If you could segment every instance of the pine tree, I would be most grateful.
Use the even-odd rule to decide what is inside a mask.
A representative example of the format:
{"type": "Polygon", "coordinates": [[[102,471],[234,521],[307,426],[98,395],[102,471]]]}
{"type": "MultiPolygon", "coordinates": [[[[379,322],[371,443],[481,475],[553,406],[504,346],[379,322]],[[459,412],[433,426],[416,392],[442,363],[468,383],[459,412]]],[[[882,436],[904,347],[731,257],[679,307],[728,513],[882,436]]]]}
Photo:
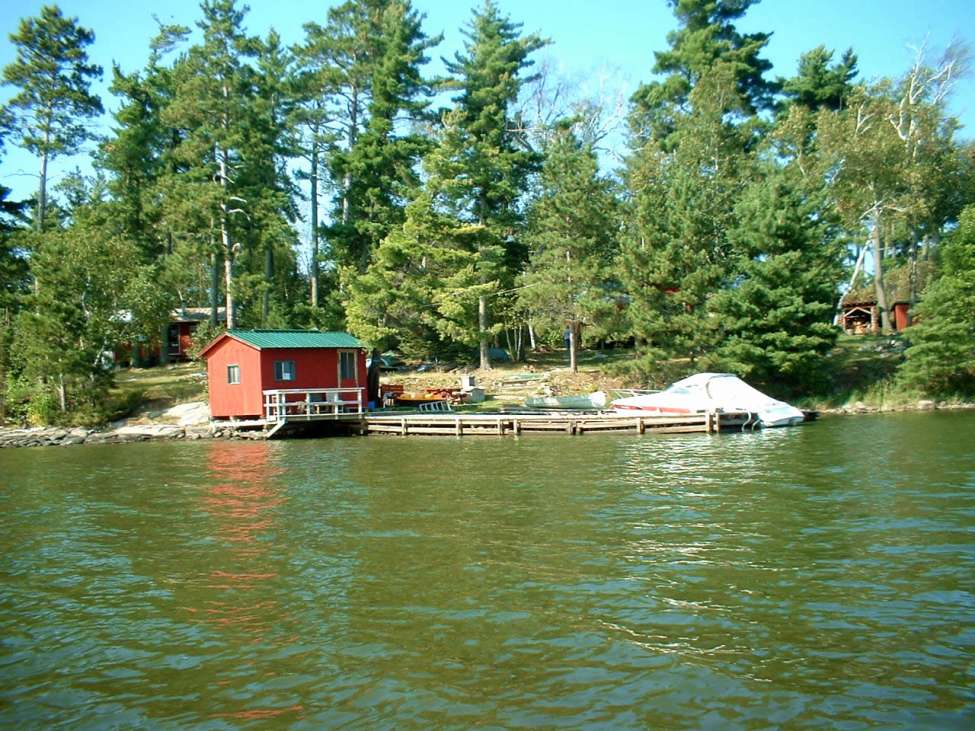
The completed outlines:
{"type": "Polygon", "coordinates": [[[403,202],[413,198],[419,187],[415,166],[430,146],[419,134],[397,132],[397,124],[403,125],[403,118],[417,122],[425,117],[432,89],[429,82],[421,77],[420,68],[428,60],[424,52],[441,41],[440,37],[428,39],[421,30],[422,16],[411,9],[408,3],[392,2],[383,8],[379,21],[380,39],[373,58],[367,125],[356,142],[339,160],[348,182],[344,192],[348,216],[330,229],[331,242],[360,272],[365,270],[372,252],[392,229],[403,222],[403,202]]]}
{"type": "Polygon", "coordinates": [[[176,69],[163,65],[164,56],[187,37],[189,30],[181,26],[161,26],[158,34],[150,43],[150,58],[143,72],[126,73],[116,65],[113,69],[112,92],[122,100],[114,116],[113,134],[102,143],[96,162],[99,168],[111,174],[109,189],[119,219],[128,235],[138,243],[142,260],[148,263],[172,253],[174,244],[171,231],[166,230],[161,223],[160,195],[157,187],[161,178],[168,172],[173,172],[172,150],[179,144],[179,132],[163,123],[163,111],[172,100],[175,90],[176,69]]]}
{"type": "Polygon", "coordinates": [[[527,178],[538,167],[539,159],[528,148],[513,122],[511,109],[523,85],[534,77],[522,75],[532,64],[529,55],[547,43],[535,34],[521,36],[521,26],[502,15],[492,0],[485,0],[482,10],[475,11],[465,33],[465,50],[446,64],[462,94],[457,98],[458,122],[464,133],[468,147],[464,153],[463,188],[454,191],[464,202],[457,207],[474,223],[485,228],[489,235],[481,238],[485,247],[478,257],[479,276],[486,291],[478,301],[478,320],[480,363],[482,368],[490,368],[489,347],[491,334],[488,294],[494,282],[510,282],[523,257],[515,236],[522,222],[518,202],[525,191],[527,178]]]}
{"type": "Polygon", "coordinates": [[[234,0],[202,0],[203,19],[197,23],[203,35],[202,43],[192,47],[181,65],[173,99],[163,112],[163,122],[179,131],[180,142],[173,152],[175,171],[167,181],[165,223],[184,238],[194,239],[198,247],[209,255],[211,276],[210,290],[211,322],[215,325],[222,263],[227,326],[234,327],[236,318],[235,262],[242,249],[240,235],[255,203],[241,195],[243,183],[241,173],[250,140],[246,130],[253,120],[255,72],[249,61],[257,55],[258,43],[243,30],[244,10],[238,8],[234,0]]]}
{"type": "Polygon", "coordinates": [[[57,6],[43,6],[39,17],[22,20],[17,33],[11,35],[11,41],[17,48],[17,59],[3,69],[3,83],[20,89],[7,103],[7,109],[14,119],[14,127],[18,132],[17,144],[40,158],[40,172],[35,227],[39,231],[44,229],[47,203],[48,163],[58,157],[74,153],[93,136],[84,121],[103,113],[100,99],[90,92],[90,82],[101,77],[101,67],[89,63],[86,49],[94,40],[94,33],[78,25],[77,19],[64,17],[57,6]]]}
{"type": "Polygon", "coordinates": [[[631,194],[630,222],[621,254],[621,276],[630,300],[628,310],[632,331],[652,368],[665,380],[696,368],[699,360],[711,354],[722,340],[718,321],[713,312],[714,294],[732,283],[734,246],[728,233],[736,228],[735,206],[750,181],[754,165],[753,155],[747,151],[747,131],[727,121],[729,106],[736,98],[734,76],[719,68],[699,81],[690,98],[691,111],[679,118],[672,134],[673,151],[665,151],[649,141],[629,159],[627,184],[631,194]],[[680,359],[676,373],[662,373],[667,361],[680,359]]]}
{"type": "Polygon", "coordinates": [[[570,335],[570,367],[574,373],[577,369],[577,350],[582,324],[593,324],[615,308],[612,286],[612,268],[617,255],[618,216],[617,203],[610,181],[600,176],[596,156],[592,148],[579,142],[569,124],[561,124],[545,151],[545,162],[542,170],[539,196],[533,201],[528,217],[529,224],[525,239],[531,253],[527,269],[519,280],[521,304],[529,310],[536,321],[545,322],[560,333],[567,327],[570,335]]]}
{"type": "Polygon", "coordinates": [[[446,116],[439,143],[428,155],[424,163],[427,179],[424,189],[407,207],[405,221],[382,241],[365,273],[351,281],[348,308],[348,324],[353,333],[376,346],[397,347],[406,354],[421,357],[450,354],[479,344],[478,302],[481,295],[495,289],[496,281],[483,282],[484,273],[502,257],[502,245],[487,227],[469,218],[468,211],[467,185],[463,178],[470,142],[456,111],[446,116]]]}
{"type": "Polygon", "coordinates": [[[783,95],[789,100],[789,105],[797,105],[811,112],[815,112],[821,109],[836,111],[844,107],[854,88],[853,81],[858,73],[856,54],[849,48],[842,55],[839,61],[831,65],[834,52],[821,45],[803,54],[800,58],[797,75],[781,82],[783,95]]]}
{"type": "Polygon", "coordinates": [[[731,236],[734,251],[735,282],[716,295],[712,308],[719,320],[722,340],[714,355],[714,363],[752,380],[782,386],[809,386],[822,378],[826,355],[834,344],[839,330],[832,325],[833,300],[842,274],[836,227],[829,224],[830,217],[825,196],[808,194],[792,169],[781,169],[767,162],[757,181],[745,192],[737,209],[738,222],[731,236]]]}
{"type": "Polygon", "coordinates": [[[663,75],[664,79],[643,84],[633,96],[633,110],[631,125],[639,140],[654,139],[660,144],[669,146],[678,118],[684,114],[693,89],[719,65],[724,66],[732,78],[736,95],[741,101],[740,115],[753,119],[757,111],[772,109],[778,85],[763,76],[771,69],[771,63],[760,55],[772,35],[767,33],[741,34],[732,22],[743,16],[755,0],[669,0],[679,23],[679,28],[667,35],[670,49],[655,53],[654,73],[663,75]]]}
{"type": "Polygon", "coordinates": [[[905,382],[931,395],[942,396],[961,394],[968,396],[975,394],[975,206],[970,205],[961,214],[959,226],[940,248],[940,263],[941,275],[926,291],[917,309],[919,322],[907,331],[910,345],[906,352],[906,361],[901,369],[901,375],[905,382]]]}

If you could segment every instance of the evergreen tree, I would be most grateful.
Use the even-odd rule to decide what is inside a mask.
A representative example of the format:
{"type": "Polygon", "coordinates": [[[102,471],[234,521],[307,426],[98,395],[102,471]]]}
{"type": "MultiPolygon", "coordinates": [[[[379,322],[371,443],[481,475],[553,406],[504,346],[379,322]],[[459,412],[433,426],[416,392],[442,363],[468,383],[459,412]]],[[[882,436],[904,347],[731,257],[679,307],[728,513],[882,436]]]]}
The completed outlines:
{"type": "Polygon", "coordinates": [[[734,76],[719,68],[699,81],[690,98],[691,111],[677,119],[672,137],[673,149],[667,153],[649,141],[629,159],[627,184],[631,194],[630,222],[621,253],[620,274],[630,301],[628,312],[632,330],[651,368],[663,381],[697,368],[698,360],[712,354],[723,338],[714,309],[714,295],[734,281],[734,246],[729,233],[738,226],[734,208],[750,181],[754,164],[753,155],[747,151],[747,132],[727,121],[729,105],[736,97],[734,76]],[[664,366],[678,358],[675,373],[664,366]]]}
{"type": "Polygon", "coordinates": [[[825,356],[833,346],[839,330],[832,325],[833,300],[842,273],[835,226],[830,226],[825,195],[808,195],[792,169],[780,169],[768,162],[759,178],[743,196],[737,211],[737,225],[731,236],[735,252],[735,282],[716,295],[713,308],[721,324],[722,341],[714,354],[715,363],[745,378],[782,386],[808,386],[821,379],[825,356]]]}
{"type": "Polygon", "coordinates": [[[797,75],[787,80],[781,81],[782,91],[790,105],[797,105],[812,112],[822,109],[837,111],[844,107],[854,88],[853,81],[858,73],[856,55],[852,49],[847,49],[836,63],[831,65],[834,52],[821,45],[803,54],[800,58],[797,75]]]}
{"type": "Polygon", "coordinates": [[[97,160],[98,166],[111,174],[109,189],[119,219],[128,235],[137,242],[142,260],[147,263],[171,253],[174,245],[172,233],[162,226],[159,186],[160,179],[168,172],[175,172],[172,152],[180,140],[178,131],[163,122],[163,111],[173,99],[177,71],[162,64],[164,56],[188,36],[189,30],[181,26],[161,26],[158,34],[150,43],[150,57],[145,71],[126,74],[116,65],[113,69],[112,92],[122,100],[114,116],[113,134],[103,142],[97,160]]]}
{"type": "Polygon", "coordinates": [[[347,323],[354,334],[377,346],[399,348],[406,354],[421,357],[446,354],[479,344],[478,315],[478,297],[496,288],[496,282],[483,282],[483,274],[503,256],[502,246],[490,229],[470,218],[467,182],[463,179],[470,142],[456,111],[447,115],[439,144],[429,154],[423,164],[428,177],[424,190],[407,206],[405,222],[382,241],[365,273],[351,281],[347,323]]]}
{"type": "Polygon", "coordinates": [[[679,23],[679,28],[667,35],[670,49],[655,53],[654,73],[665,76],[662,80],[643,84],[634,95],[631,124],[639,139],[653,138],[663,145],[669,145],[679,117],[686,112],[691,93],[698,83],[718,66],[723,64],[732,78],[736,94],[742,102],[740,112],[745,118],[753,118],[756,112],[772,108],[778,85],[763,76],[771,69],[771,62],[759,56],[772,35],[767,33],[741,34],[732,22],[743,16],[755,0],[669,0],[679,23]]]}
{"type": "Polygon", "coordinates": [[[512,119],[512,107],[523,85],[533,79],[522,74],[532,65],[529,55],[547,43],[535,34],[520,36],[521,25],[502,15],[492,0],[485,0],[482,10],[475,11],[465,33],[465,50],[446,64],[454,78],[453,84],[462,91],[457,100],[458,122],[463,131],[467,148],[464,152],[463,185],[454,191],[463,204],[456,206],[466,220],[485,228],[489,235],[480,238],[485,247],[478,257],[479,277],[486,290],[478,302],[478,320],[480,363],[482,368],[490,368],[489,347],[492,330],[489,313],[488,294],[495,283],[509,282],[524,257],[515,237],[521,223],[518,202],[525,190],[527,178],[539,166],[537,156],[529,150],[512,119]]]}
{"type": "Polygon", "coordinates": [[[3,84],[15,86],[19,90],[8,102],[7,109],[14,119],[14,128],[18,133],[17,144],[40,158],[40,170],[35,227],[39,231],[44,229],[47,201],[48,162],[58,157],[75,153],[93,134],[85,127],[85,121],[102,113],[100,98],[90,93],[90,81],[101,77],[101,67],[89,63],[86,48],[95,40],[92,32],[78,25],[77,19],[64,17],[58,6],[43,6],[39,17],[22,20],[17,33],[9,37],[18,50],[16,60],[3,69],[3,84]]]}
{"type": "Polygon", "coordinates": [[[610,181],[600,176],[596,156],[592,148],[579,142],[569,124],[561,124],[546,148],[538,198],[533,201],[528,217],[528,228],[525,239],[530,251],[530,262],[519,282],[521,289],[520,303],[531,312],[534,319],[557,329],[559,334],[568,327],[570,338],[570,367],[574,373],[577,369],[577,351],[582,324],[593,324],[615,308],[611,284],[617,252],[618,218],[617,203],[610,181]]]}
{"type": "Polygon", "coordinates": [[[173,151],[174,170],[163,183],[165,200],[164,224],[209,257],[211,279],[210,286],[211,323],[216,324],[222,261],[227,327],[234,327],[237,318],[235,275],[236,260],[243,248],[244,221],[257,213],[259,201],[245,197],[245,166],[253,140],[252,128],[255,123],[255,71],[251,63],[258,51],[258,42],[243,30],[244,10],[238,8],[234,0],[202,0],[203,19],[197,23],[203,35],[202,42],[190,48],[180,68],[173,98],[163,112],[163,122],[178,131],[180,141],[173,151]]]}
{"type": "Polygon", "coordinates": [[[917,309],[919,322],[907,331],[910,342],[901,374],[906,382],[932,395],[975,394],[975,206],[968,206],[961,215],[958,227],[942,246],[940,253],[941,275],[926,291],[917,309]]]}
{"type": "Polygon", "coordinates": [[[425,51],[440,42],[440,37],[428,39],[421,30],[422,16],[411,9],[408,3],[390,2],[383,8],[379,21],[380,40],[375,48],[370,83],[371,98],[368,107],[368,123],[355,144],[343,155],[338,156],[338,163],[347,181],[344,192],[346,216],[329,229],[333,247],[361,272],[365,270],[372,252],[392,229],[403,222],[404,203],[414,197],[419,187],[415,166],[429,146],[426,140],[416,133],[398,133],[397,126],[409,120],[417,121],[424,118],[432,88],[420,73],[421,66],[428,61],[425,51]]]}

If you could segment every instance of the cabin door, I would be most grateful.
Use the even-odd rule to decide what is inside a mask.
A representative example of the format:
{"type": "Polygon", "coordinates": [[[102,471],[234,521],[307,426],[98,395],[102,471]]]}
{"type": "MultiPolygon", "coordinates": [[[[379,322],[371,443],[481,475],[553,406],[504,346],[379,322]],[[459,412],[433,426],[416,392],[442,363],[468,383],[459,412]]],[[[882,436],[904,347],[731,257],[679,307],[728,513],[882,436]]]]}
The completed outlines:
{"type": "Polygon", "coordinates": [[[358,378],[357,357],[357,351],[353,350],[339,350],[338,355],[338,383],[340,388],[354,388],[359,386],[358,378]]]}

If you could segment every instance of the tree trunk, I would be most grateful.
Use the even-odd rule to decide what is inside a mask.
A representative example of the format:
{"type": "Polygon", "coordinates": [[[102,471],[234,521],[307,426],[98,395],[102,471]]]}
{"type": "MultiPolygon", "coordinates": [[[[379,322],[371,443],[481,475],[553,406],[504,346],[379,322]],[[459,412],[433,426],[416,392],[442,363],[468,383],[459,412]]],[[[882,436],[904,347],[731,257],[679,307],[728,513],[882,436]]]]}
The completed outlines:
{"type": "Polygon", "coordinates": [[[911,242],[909,254],[909,305],[906,326],[912,325],[912,313],[917,301],[918,275],[918,261],[919,237],[916,228],[911,227],[911,242]]]}
{"type": "Polygon", "coordinates": [[[310,279],[311,303],[312,308],[319,308],[319,252],[318,229],[318,168],[319,164],[318,157],[317,140],[313,139],[311,159],[310,190],[311,214],[311,246],[310,279]]]}
{"type": "Polygon", "coordinates": [[[569,353],[570,369],[572,373],[578,372],[577,361],[577,350],[578,328],[578,323],[574,322],[569,322],[569,353]]]}
{"type": "Polygon", "coordinates": [[[875,268],[874,277],[875,294],[881,322],[881,329],[885,334],[891,332],[891,320],[884,288],[883,271],[883,250],[880,229],[881,222],[878,214],[875,222],[872,236],[873,240],[874,266],[875,268]]]}
{"type": "Polygon", "coordinates": [[[479,338],[480,364],[480,368],[486,370],[491,369],[488,333],[489,324],[487,304],[487,297],[482,295],[478,300],[478,316],[479,338]]]}
{"type": "Polygon", "coordinates": [[[224,195],[220,205],[220,229],[222,250],[224,258],[224,264],[226,321],[228,330],[234,328],[235,324],[233,285],[233,271],[234,249],[229,230],[229,215],[226,201],[228,176],[227,151],[219,147],[218,156],[220,177],[224,195]]]}
{"type": "Polygon", "coordinates": [[[64,414],[67,410],[66,399],[66,390],[63,373],[58,373],[58,384],[57,388],[59,400],[60,411],[64,414]]]}
{"type": "Polygon", "coordinates": [[[535,335],[532,322],[530,320],[527,325],[528,330],[530,347],[533,352],[537,349],[535,335]]]}
{"type": "Polygon", "coordinates": [[[274,256],[273,245],[269,242],[266,247],[265,256],[265,282],[266,286],[263,297],[262,318],[262,324],[267,327],[270,314],[271,295],[274,275],[274,256]]]}
{"type": "MultiPolygon", "coordinates": [[[[234,302],[232,289],[233,277],[233,261],[228,238],[228,245],[224,259],[225,293],[225,300],[227,329],[232,329],[235,327],[234,302]]],[[[226,230],[224,229],[223,236],[227,238],[226,230]]]]}
{"type": "Polygon", "coordinates": [[[43,231],[46,210],[46,191],[47,179],[48,155],[46,149],[41,155],[41,164],[37,206],[37,215],[35,223],[35,228],[38,232],[43,231]]]}
{"type": "Polygon", "coordinates": [[[219,320],[218,316],[220,272],[218,254],[214,251],[210,256],[210,289],[209,293],[210,313],[210,324],[215,327],[218,325],[219,320]]]}

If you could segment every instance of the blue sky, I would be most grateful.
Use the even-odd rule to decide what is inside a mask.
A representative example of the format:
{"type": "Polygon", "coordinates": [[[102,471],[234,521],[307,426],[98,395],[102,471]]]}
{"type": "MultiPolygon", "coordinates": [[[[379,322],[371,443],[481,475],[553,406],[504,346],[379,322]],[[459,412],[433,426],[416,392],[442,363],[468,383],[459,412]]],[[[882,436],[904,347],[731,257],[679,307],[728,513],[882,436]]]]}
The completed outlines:
{"type": "MultiPolygon", "coordinates": [[[[791,76],[801,53],[821,43],[840,52],[850,46],[858,53],[862,78],[903,74],[914,56],[908,46],[924,44],[938,52],[956,37],[975,47],[975,2],[968,0],[762,0],[737,24],[744,32],[773,31],[765,56],[774,63],[774,75],[791,76]]],[[[602,91],[605,96],[625,97],[652,74],[653,51],[666,48],[666,35],[676,24],[668,4],[663,0],[498,0],[498,5],[516,21],[523,22],[525,32],[538,32],[553,42],[536,56],[576,82],[602,91]]],[[[98,0],[62,0],[62,10],[96,32],[96,40],[89,55],[107,71],[99,90],[108,109],[115,108],[106,86],[113,60],[128,72],[143,66],[148,56],[148,42],[156,30],[153,14],[163,21],[192,25],[198,17],[198,3],[193,0],[106,2],[98,0]]],[[[250,33],[263,34],[273,26],[288,44],[301,40],[303,22],[323,22],[330,2],[309,3],[292,0],[254,0],[246,24],[250,33]]],[[[461,46],[460,28],[469,17],[472,3],[453,0],[414,0],[414,6],[426,14],[425,28],[430,36],[443,32],[445,39],[433,55],[452,56],[461,46]]],[[[15,196],[26,195],[36,187],[36,161],[8,144],[0,172],[0,183],[14,189],[15,196]]],[[[0,2],[0,67],[14,59],[14,50],[7,36],[17,28],[19,18],[38,14],[43,3],[35,0],[0,2]]],[[[969,76],[958,85],[950,108],[965,125],[960,136],[975,139],[975,78],[969,76]]],[[[52,168],[53,181],[83,161],[83,157],[58,161],[52,168]]],[[[98,127],[107,133],[111,120],[107,116],[98,127]]],[[[12,90],[0,87],[0,100],[8,97],[12,90]]]]}

